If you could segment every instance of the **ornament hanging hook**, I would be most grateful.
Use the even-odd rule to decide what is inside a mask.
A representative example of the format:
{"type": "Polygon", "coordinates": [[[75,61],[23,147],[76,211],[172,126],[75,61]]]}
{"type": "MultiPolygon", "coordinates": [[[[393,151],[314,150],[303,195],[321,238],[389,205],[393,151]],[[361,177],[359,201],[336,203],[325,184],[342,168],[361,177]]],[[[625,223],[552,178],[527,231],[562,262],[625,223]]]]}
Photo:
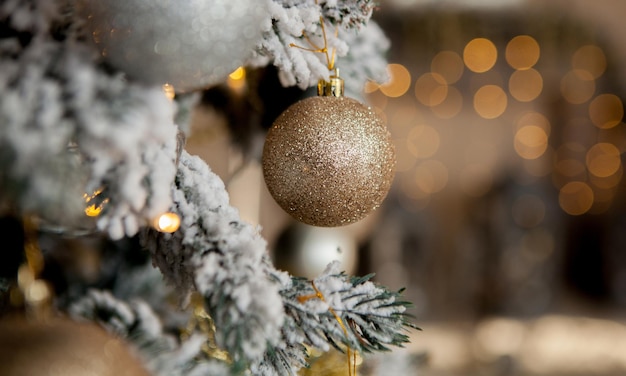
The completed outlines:
{"type": "MultiPolygon", "coordinates": [[[[344,93],[344,81],[339,76],[339,69],[335,67],[336,55],[336,47],[332,48],[329,55],[328,40],[325,23],[323,16],[320,16],[319,18],[323,41],[323,46],[319,47],[310,39],[305,30],[301,33],[312,48],[307,48],[291,43],[290,47],[298,48],[307,51],[317,53],[322,53],[325,55],[328,71],[334,71],[334,74],[330,74],[328,82],[324,79],[319,79],[317,90],[318,96],[343,97],[344,93]]],[[[334,33],[336,39],[338,36],[338,29],[336,26],[334,33]]],[[[314,1],[318,6],[318,0],[314,1]]]]}

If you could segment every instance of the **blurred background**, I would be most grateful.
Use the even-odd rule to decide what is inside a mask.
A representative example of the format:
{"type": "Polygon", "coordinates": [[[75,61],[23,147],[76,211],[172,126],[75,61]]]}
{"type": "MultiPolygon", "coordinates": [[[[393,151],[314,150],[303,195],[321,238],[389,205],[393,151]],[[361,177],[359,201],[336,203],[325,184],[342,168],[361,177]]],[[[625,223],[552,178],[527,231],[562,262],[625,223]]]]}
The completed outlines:
{"type": "Polygon", "coordinates": [[[256,81],[259,97],[285,98],[281,106],[263,108],[263,119],[253,119],[268,128],[275,116],[296,99],[310,94],[280,88],[270,73],[240,72],[230,78],[228,87],[205,92],[202,105],[194,114],[187,150],[202,156],[227,184],[232,202],[247,220],[260,225],[278,266],[298,275],[315,276],[330,260],[339,259],[348,273],[376,273],[375,280],[394,289],[406,287],[406,298],[415,304],[412,313],[423,332],[412,333],[412,344],[404,353],[420,355],[406,374],[435,375],[625,375],[626,371],[626,225],[623,154],[626,150],[623,100],[626,94],[625,1],[616,0],[390,0],[382,2],[375,18],[392,42],[388,66],[391,80],[383,85],[368,83],[362,96],[385,120],[397,148],[397,172],[393,187],[382,208],[360,223],[343,228],[325,229],[296,224],[276,206],[264,185],[258,158],[264,137],[252,137],[245,127],[253,120],[237,118],[240,109],[255,103],[240,103],[238,94],[256,81]],[[225,103],[233,111],[219,112],[225,103]]]}

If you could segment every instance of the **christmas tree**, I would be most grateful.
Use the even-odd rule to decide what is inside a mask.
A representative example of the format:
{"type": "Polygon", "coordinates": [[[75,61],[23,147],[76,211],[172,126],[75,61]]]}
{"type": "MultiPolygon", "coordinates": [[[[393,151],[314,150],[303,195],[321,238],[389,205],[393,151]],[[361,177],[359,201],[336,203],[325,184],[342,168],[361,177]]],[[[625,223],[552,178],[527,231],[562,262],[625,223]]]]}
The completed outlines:
{"type": "MultiPolygon", "coordinates": [[[[406,330],[412,327],[405,312],[408,305],[399,294],[373,283],[370,275],[362,278],[346,275],[335,262],[313,281],[292,276],[274,267],[259,229],[243,221],[230,203],[223,181],[200,158],[190,155],[184,148],[190,113],[204,94],[219,92],[231,72],[242,65],[254,73],[275,70],[281,86],[304,89],[339,78],[332,69],[341,65],[346,93],[357,98],[367,79],[384,80],[388,43],[381,30],[370,19],[376,3],[369,0],[156,1],[34,0],[1,0],[0,5],[0,202],[7,242],[0,282],[3,314],[23,305],[40,313],[46,302],[71,320],[95,323],[131,345],[151,375],[292,375],[306,365],[309,351],[335,348],[345,353],[352,368],[356,354],[384,351],[408,342],[406,330]],[[112,263],[106,279],[86,284],[63,258],[65,239],[95,234],[105,235],[95,244],[107,257],[98,261],[112,263]],[[175,305],[169,299],[173,294],[179,298],[175,305]],[[49,294],[51,284],[58,293],[49,294]]],[[[318,195],[335,199],[322,208],[311,198],[303,210],[323,223],[343,224],[358,220],[379,205],[388,190],[393,163],[384,132],[379,140],[362,133],[347,142],[362,141],[373,150],[361,154],[385,159],[379,172],[376,160],[350,171],[372,171],[361,187],[341,196],[335,172],[317,171],[331,174],[321,179],[326,190],[318,195]]],[[[367,108],[356,101],[339,98],[339,111],[349,106],[347,115],[330,114],[361,130],[379,130],[379,123],[367,108]]],[[[239,130],[240,143],[244,149],[247,129],[239,130]]],[[[249,97],[258,96],[259,88],[242,94],[249,97]]],[[[6,373],[25,366],[7,364],[6,373]]],[[[359,184],[353,172],[346,179],[359,184]]]]}

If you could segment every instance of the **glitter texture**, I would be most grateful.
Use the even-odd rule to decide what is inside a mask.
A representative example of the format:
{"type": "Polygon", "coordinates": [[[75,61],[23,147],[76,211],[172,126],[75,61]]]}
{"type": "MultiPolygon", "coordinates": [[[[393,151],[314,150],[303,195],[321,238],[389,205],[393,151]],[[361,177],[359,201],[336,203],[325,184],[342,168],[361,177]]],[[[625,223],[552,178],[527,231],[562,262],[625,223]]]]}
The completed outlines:
{"type": "Polygon", "coordinates": [[[386,196],[393,180],[395,163],[395,151],[389,133],[380,118],[369,108],[355,100],[344,97],[311,97],[294,104],[279,116],[268,133],[263,153],[263,170],[266,183],[270,192],[279,205],[296,219],[311,225],[327,227],[346,225],[360,220],[380,205],[386,196]]]}
{"type": "Polygon", "coordinates": [[[179,1],[137,0],[78,0],[78,13],[85,21],[85,27],[105,58],[110,64],[123,71],[131,78],[152,84],[171,84],[177,92],[201,88],[224,81],[231,72],[244,63],[262,37],[262,27],[270,21],[271,17],[267,8],[267,2],[259,1],[252,3],[246,0],[201,0],[179,1]]]}

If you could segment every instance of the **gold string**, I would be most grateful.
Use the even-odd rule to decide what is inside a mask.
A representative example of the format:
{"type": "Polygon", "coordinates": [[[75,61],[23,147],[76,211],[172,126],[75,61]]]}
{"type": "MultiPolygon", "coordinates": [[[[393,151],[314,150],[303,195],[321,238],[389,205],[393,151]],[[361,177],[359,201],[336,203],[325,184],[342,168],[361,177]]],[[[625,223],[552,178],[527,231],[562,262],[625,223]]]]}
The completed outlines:
{"type": "MultiPolygon", "coordinates": [[[[348,376],[356,376],[356,358],[357,352],[352,350],[349,344],[346,344],[347,352],[348,376]]],[[[317,298],[326,303],[327,303],[323,294],[315,285],[314,281],[311,281],[312,286],[316,294],[312,294],[298,297],[298,302],[303,303],[311,299],[317,298]]],[[[339,324],[342,329],[348,341],[348,331],[342,319],[330,305],[329,306],[328,310],[334,317],[339,324]]]]}
{"type": "Polygon", "coordinates": [[[202,295],[196,292],[191,295],[190,300],[192,309],[192,313],[186,327],[181,330],[180,336],[182,340],[187,340],[197,330],[206,336],[207,340],[201,347],[202,350],[208,358],[220,360],[230,364],[232,361],[229,354],[224,350],[220,349],[217,345],[215,337],[216,329],[215,324],[211,316],[206,311],[204,307],[204,299],[202,295]]]}
{"type": "MultiPolygon", "coordinates": [[[[317,53],[324,53],[326,58],[328,70],[332,71],[334,68],[336,56],[336,48],[332,48],[331,54],[329,56],[328,47],[328,41],[326,31],[325,22],[322,16],[320,16],[320,22],[322,31],[323,41],[324,43],[323,47],[318,47],[310,38],[307,34],[305,30],[302,31],[302,34],[305,39],[312,48],[308,48],[297,45],[293,43],[290,43],[290,47],[297,48],[306,51],[317,53]]],[[[335,28],[335,38],[338,34],[338,30],[339,29],[335,28]]]]}

